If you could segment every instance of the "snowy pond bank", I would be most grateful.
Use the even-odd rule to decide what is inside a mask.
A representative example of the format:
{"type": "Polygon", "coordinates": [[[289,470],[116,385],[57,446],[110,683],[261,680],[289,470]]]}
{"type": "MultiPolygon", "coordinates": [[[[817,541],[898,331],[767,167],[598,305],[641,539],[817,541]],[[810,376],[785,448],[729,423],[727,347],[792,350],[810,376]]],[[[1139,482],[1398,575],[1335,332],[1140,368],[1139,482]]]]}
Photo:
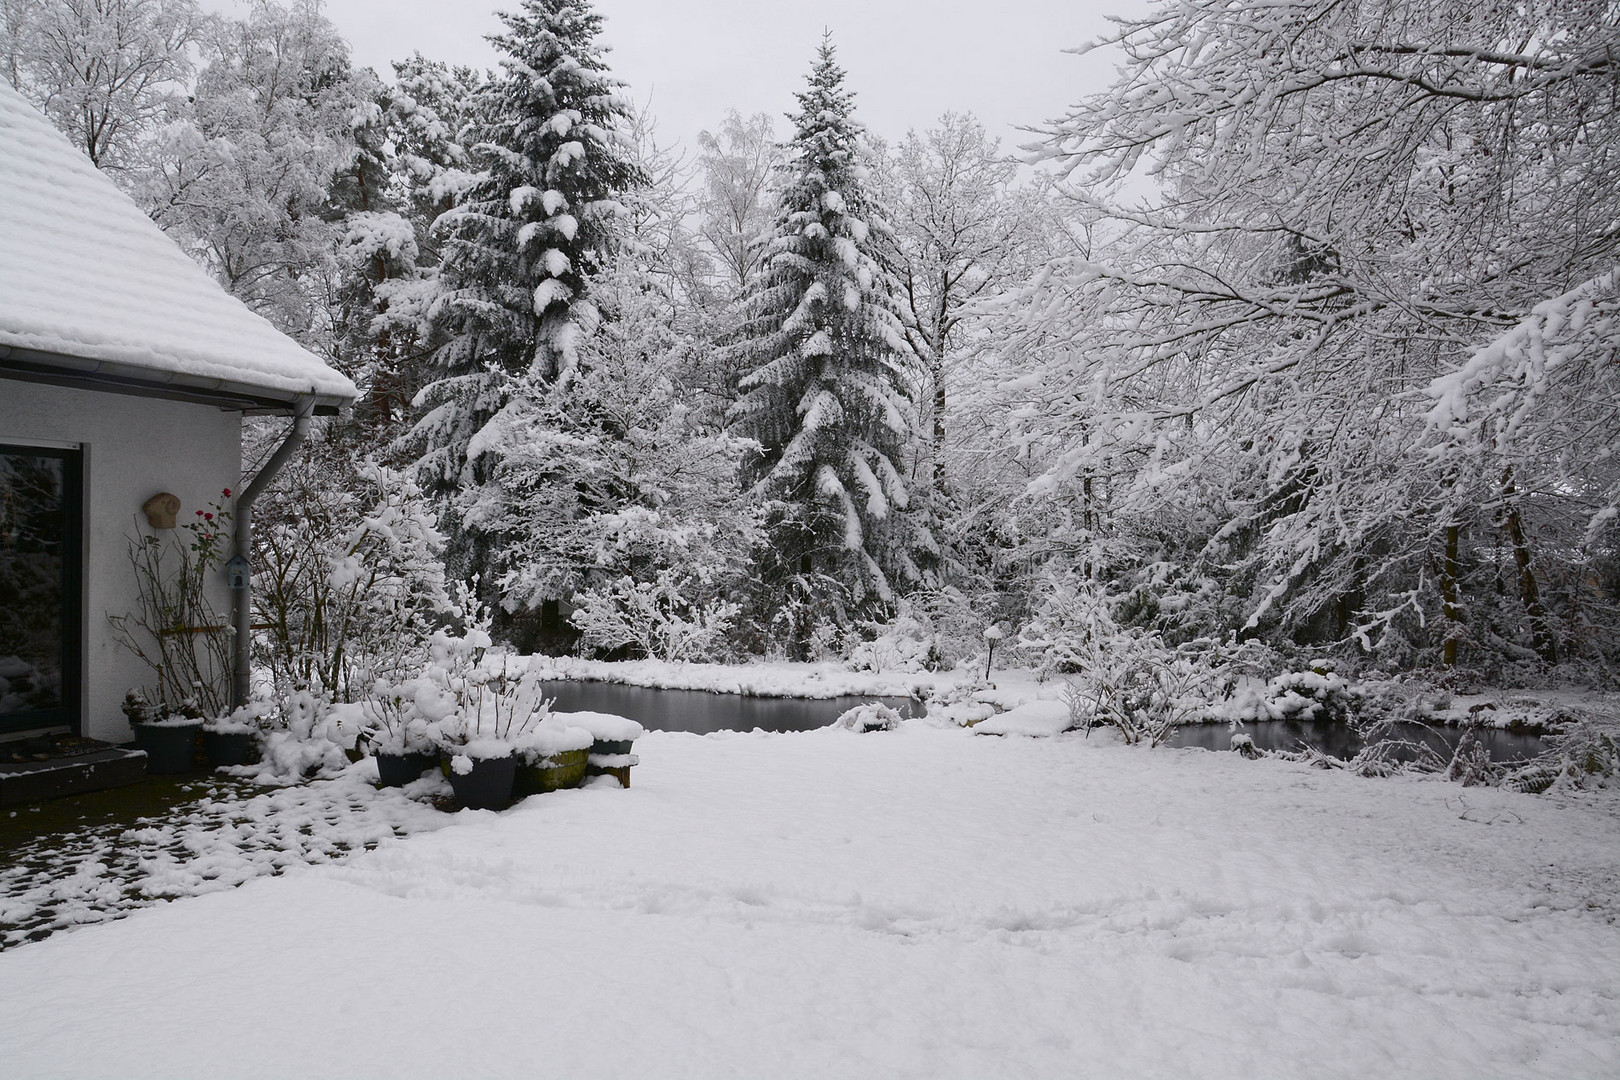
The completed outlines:
{"type": "Polygon", "coordinates": [[[1616,926],[1620,791],[1541,798],[1409,777],[1375,780],[1231,754],[1122,747],[1106,735],[994,739],[914,720],[891,733],[646,735],[635,788],[599,785],[529,799],[506,813],[461,812],[442,828],[322,866],[147,910],[0,954],[0,1055],[8,1077],[738,1077],[1425,1077],[1611,1077],[1620,1073],[1620,926],[1616,926]]]}
{"type": "MultiPolygon", "coordinates": [[[[1348,724],[1322,721],[1274,720],[1246,723],[1235,733],[1227,724],[1213,723],[1184,725],[1174,732],[1167,744],[1174,747],[1193,747],[1221,751],[1230,750],[1234,734],[1248,735],[1256,748],[1263,751],[1295,751],[1307,746],[1333,757],[1348,759],[1364,748],[1365,743],[1348,724]]],[[[1529,760],[1544,751],[1545,741],[1540,735],[1520,733],[1496,728],[1484,728],[1474,734],[1493,762],[1503,763],[1529,760]]],[[[1423,745],[1434,751],[1444,760],[1450,757],[1462,735],[1459,727],[1403,723],[1392,725],[1389,737],[1423,745]]]]}
{"type": "MultiPolygon", "coordinates": [[[[559,712],[592,711],[632,717],[650,730],[707,733],[725,731],[805,732],[830,725],[842,712],[870,701],[881,701],[908,719],[939,711],[938,705],[910,695],[943,695],[965,678],[962,673],[895,675],[841,672],[828,665],[680,665],[637,662],[618,664],[538,657],[526,659],[530,669],[545,672],[544,692],[559,712]],[[911,679],[911,694],[884,693],[905,685],[911,679]],[[851,687],[865,684],[872,689],[852,693],[851,687]]],[[[1261,750],[1295,751],[1306,745],[1335,757],[1350,758],[1364,745],[1349,725],[1325,721],[1273,720],[1245,723],[1240,729],[1261,750]]],[[[1062,683],[1039,684],[1029,671],[997,671],[998,688],[981,690],[975,697],[1004,710],[1039,701],[1058,703],[1062,683]]],[[[1486,727],[1477,736],[1494,762],[1533,759],[1544,747],[1539,735],[1486,727]]],[[[1447,759],[1462,733],[1456,725],[1396,724],[1391,737],[1423,743],[1447,759]]],[[[1185,724],[1169,739],[1172,746],[1228,750],[1233,732],[1228,722],[1185,724]]]]}

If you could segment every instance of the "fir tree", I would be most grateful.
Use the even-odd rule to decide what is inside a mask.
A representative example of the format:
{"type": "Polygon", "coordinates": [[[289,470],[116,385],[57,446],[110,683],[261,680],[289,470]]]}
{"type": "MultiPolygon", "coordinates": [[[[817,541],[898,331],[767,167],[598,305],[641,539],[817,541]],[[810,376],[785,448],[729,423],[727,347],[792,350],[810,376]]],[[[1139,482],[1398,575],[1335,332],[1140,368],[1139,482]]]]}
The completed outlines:
{"type": "Polygon", "coordinates": [[[442,342],[434,354],[428,383],[415,399],[420,418],[402,448],[418,457],[418,476],[445,499],[449,567],[456,576],[481,573],[487,600],[495,601],[496,561],[510,497],[500,481],[500,467],[538,388],[565,385],[575,368],[578,345],[601,318],[587,294],[590,276],[609,263],[622,229],[622,193],[646,182],[622,130],[628,113],[596,39],[603,22],[586,0],[526,0],[518,13],[501,15],[508,31],[490,39],[504,55],[503,72],[484,86],[477,99],[472,154],[476,172],[461,203],[440,217],[437,227],[447,238],[429,319],[442,342]]]}
{"type": "Polygon", "coordinates": [[[443,236],[433,227],[439,217],[461,202],[476,176],[469,149],[477,99],[483,85],[483,75],[469,67],[457,67],[425,58],[418,51],[406,60],[393,62],[395,81],[388,99],[387,138],[393,149],[394,182],[415,232],[422,265],[437,267],[441,260],[443,236]]]}
{"type": "Polygon", "coordinates": [[[596,39],[603,21],[586,0],[526,0],[519,12],[500,16],[508,30],[489,39],[503,54],[503,73],[484,86],[479,96],[472,151],[477,172],[460,204],[441,217],[437,227],[447,238],[431,320],[443,342],[434,355],[435,377],[416,399],[422,414],[406,445],[419,453],[422,477],[444,491],[458,489],[464,524],[475,527],[480,509],[495,493],[483,489],[498,467],[503,411],[511,405],[515,376],[535,374],[547,383],[572,370],[579,336],[594,327],[599,315],[587,296],[589,277],[609,261],[623,208],[618,195],[646,182],[621,131],[628,113],[596,39]]]}
{"type": "MultiPolygon", "coordinates": [[[[820,602],[847,599],[867,608],[883,607],[923,578],[918,559],[936,551],[929,534],[910,519],[903,463],[914,407],[909,399],[917,362],[905,339],[891,273],[878,254],[889,231],[861,160],[858,122],[830,41],[824,39],[799,104],[780,196],[780,209],[760,270],[743,297],[746,317],[739,342],[729,348],[743,375],[730,419],[763,448],[752,470],[753,492],[768,501],[776,566],[764,567],[768,585],[787,586],[775,602],[781,606],[793,596],[820,602]],[[837,583],[833,596],[814,583],[837,583]]],[[[802,640],[807,625],[782,628],[802,640]]]]}

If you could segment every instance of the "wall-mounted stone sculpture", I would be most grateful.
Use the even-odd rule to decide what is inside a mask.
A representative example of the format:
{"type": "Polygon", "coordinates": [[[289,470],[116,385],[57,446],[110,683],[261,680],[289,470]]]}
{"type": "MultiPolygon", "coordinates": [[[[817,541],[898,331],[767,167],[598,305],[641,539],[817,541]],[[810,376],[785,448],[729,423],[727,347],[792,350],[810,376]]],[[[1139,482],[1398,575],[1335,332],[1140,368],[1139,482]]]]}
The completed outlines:
{"type": "Polygon", "coordinates": [[[181,507],[181,499],[170,493],[164,492],[153,496],[143,504],[142,509],[150,526],[154,529],[173,529],[176,524],[176,517],[181,507]]]}

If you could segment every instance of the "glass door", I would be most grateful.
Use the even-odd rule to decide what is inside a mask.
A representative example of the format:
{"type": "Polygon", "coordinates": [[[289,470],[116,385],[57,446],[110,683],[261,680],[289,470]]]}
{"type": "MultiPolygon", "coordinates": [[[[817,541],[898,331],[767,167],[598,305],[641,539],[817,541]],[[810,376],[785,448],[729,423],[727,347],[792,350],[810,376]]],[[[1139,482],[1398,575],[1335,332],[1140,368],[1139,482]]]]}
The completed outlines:
{"type": "Polygon", "coordinates": [[[0,734],[41,728],[79,728],[82,488],[82,459],[78,450],[49,449],[0,444],[0,734]]]}

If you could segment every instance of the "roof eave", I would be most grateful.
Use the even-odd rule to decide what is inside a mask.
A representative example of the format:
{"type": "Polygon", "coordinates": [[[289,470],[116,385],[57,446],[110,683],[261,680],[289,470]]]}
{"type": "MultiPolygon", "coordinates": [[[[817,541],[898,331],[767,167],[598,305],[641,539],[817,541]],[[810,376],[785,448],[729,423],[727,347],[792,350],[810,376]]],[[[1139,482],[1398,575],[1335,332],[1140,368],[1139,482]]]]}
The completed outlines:
{"type": "Polygon", "coordinates": [[[354,399],[345,395],[273,388],[251,383],[156,370],[141,366],[54,353],[0,344],[0,378],[211,405],[226,410],[258,415],[292,415],[300,401],[311,401],[316,415],[335,415],[354,399]]]}

